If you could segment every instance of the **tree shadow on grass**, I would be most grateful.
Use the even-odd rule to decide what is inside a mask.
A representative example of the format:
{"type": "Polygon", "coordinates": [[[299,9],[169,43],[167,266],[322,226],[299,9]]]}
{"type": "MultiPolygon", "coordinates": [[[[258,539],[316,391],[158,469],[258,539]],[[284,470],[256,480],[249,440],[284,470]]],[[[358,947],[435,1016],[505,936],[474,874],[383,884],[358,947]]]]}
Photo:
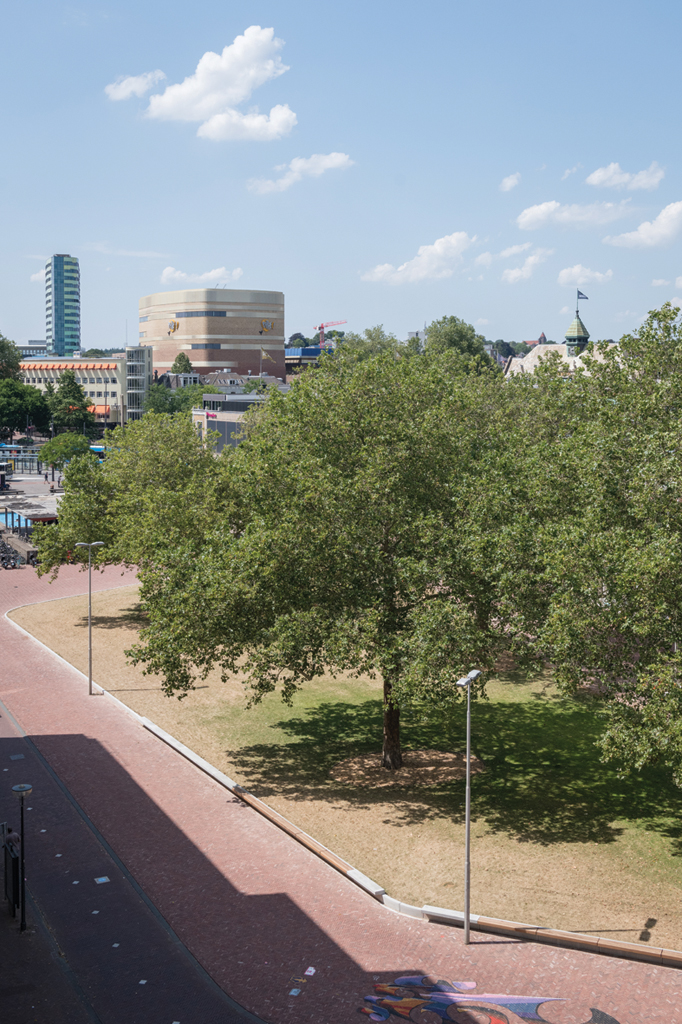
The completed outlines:
{"type": "MultiPolygon", "coordinates": [[[[147,624],[147,616],[141,610],[141,605],[137,604],[129,608],[121,609],[120,613],[113,615],[92,615],[92,628],[109,629],[122,628],[133,631],[137,631],[147,624]]],[[[77,627],[88,628],[88,618],[85,614],[73,624],[77,627]]]]}
{"type": "MultiPolygon", "coordinates": [[[[614,768],[601,764],[596,743],[605,721],[591,701],[565,699],[529,702],[477,702],[473,708],[472,745],[474,753],[485,763],[486,770],[472,778],[472,819],[485,822],[489,832],[508,835],[518,841],[550,845],[556,843],[606,843],[615,841],[624,831],[616,822],[641,823],[673,840],[678,854],[682,853],[682,793],[673,786],[665,769],[651,768],[621,779],[614,768]]],[[[462,823],[464,814],[464,782],[458,781],[427,787],[394,787],[375,789],[345,786],[328,778],[330,770],[345,758],[379,749],[382,726],[381,700],[370,700],[357,704],[341,702],[323,703],[306,711],[305,715],[273,723],[289,742],[253,744],[226,753],[260,796],[282,795],[294,800],[318,799],[348,802],[359,808],[390,802],[395,810],[383,823],[410,827],[433,819],[462,823]]],[[[462,750],[465,742],[465,710],[460,706],[448,714],[404,715],[403,739],[404,749],[462,750]]]]}

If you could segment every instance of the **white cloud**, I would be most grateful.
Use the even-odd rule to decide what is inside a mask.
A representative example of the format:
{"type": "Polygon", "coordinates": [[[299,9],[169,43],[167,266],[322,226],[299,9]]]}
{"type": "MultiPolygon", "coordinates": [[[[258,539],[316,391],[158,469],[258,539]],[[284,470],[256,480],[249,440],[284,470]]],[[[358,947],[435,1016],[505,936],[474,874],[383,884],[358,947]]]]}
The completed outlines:
{"type": "Polygon", "coordinates": [[[347,154],[335,152],[328,154],[314,154],[308,158],[297,157],[292,160],[289,165],[280,165],[274,170],[285,171],[282,177],[273,180],[265,179],[251,179],[248,183],[248,187],[251,191],[261,194],[284,191],[304,177],[318,177],[328,170],[333,169],[341,169],[349,167],[354,163],[347,154]]]}
{"type": "Polygon", "coordinates": [[[563,306],[559,312],[560,315],[566,315],[570,313],[571,311],[568,306],[563,306]]]}
{"type": "MultiPolygon", "coordinates": [[[[670,284],[670,281],[663,279],[652,279],[652,286],[657,287],[666,286],[670,284]]],[[[678,281],[682,281],[682,278],[678,278],[676,281],[676,286],[681,287],[677,283],[678,281]]]]}
{"type": "Polygon", "coordinates": [[[517,268],[509,268],[504,270],[502,276],[502,281],[513,284],[531,277],[535,267],[546,260],[555,250],[551,250],[539,248],[528,256],[521,267],[517,268]]]}
{"type": "Polygon", "coordinates": [[[654,161],[649,168],[636,173],[624,172],[618,163],[612,163],[604,167],[598,168],[587,177],[586,183],[600,187],[626,188],[630,190],[651,190],[656,188],[665,175],[665,171],[654,161]]]}
{"type": "Polygon", "coordinates": [[[268,115],[258,113],[257,108],[244,114],[235,107],[248,100],[256,88],[288,71],[278,53],[284,43],[274,37],[274,29],[252,25],[219,54],[209,51],[202,56],[193,75],[186,77],[183,82],[167,86],[164,92],[151,97],[146,115],[157,119],[201,122],[197,132],[198,136],[214,140],[228,140],[243,139],[261,141],[276,139],[288,134],[297,123],[296,115],[286,104],[273,106],[268,115]]]}
{"type": "Polygon", "coordinates": [[[45,267],[39,271],[31,275],[30,274],[30,278],[31,282],[44,282],[45,280],[46,272],[45,267]]]}
{"type": "Polygon", "coordinates": [[[615,236],[608,236],[603,239],[604,242],[617,246],[634,248],[639,247],[651,247],[663,245],[674,240],[682,228],[682,201],[669,204],[663,209],[653,221],[645,221],[634,231],[615,236]]]}
{"type": "Polygon", "coordinates": [[[113,101],[127,100],[133,96],[141,97],[160,81],[165,80],[166,76],[164,72],[159,69],[136,76],[121,76],[113,83],[106,86],[104,90],[109,99],[113,101]]]}
{"type": "Polygon", "coordinates": [[[531,247],[532,243],[528,242],[520,244],[514,245],[503,250],[499,253],[493,254],[489,252],[485,252],[479,255],[474,261],[474,265],[489,267],[494,260],[511,257],[517,255],[531,247]]]}
{"type": "Polygon", "coordinates": [[[169,266],[164,269],[161,275],[161,283],[166,285],[171,284],[185,285],[190,284],[202,284],[207,285],[213,282],[217,285],[222,282],[241,279],[244,271],[239,267],[229,272],[224,266],[201,274],[189,274],[169,266]]]}
{"type": "Polygon", "coordinates": [[[577,286],[592,283],[604,283],[612,279],[613,273],[611,269],[603,273],[594,271],[579,264],[575,265],[575,266],[561,270],[557,280],[559,285],[570,285],[577,286]]]}
{"type": "Polygon", "coordinates": [[[583,165],[577,164],[572,168],[566,169],[562,176],[561,181],[565,180],[571,175],[577,172],[578,169],[583,165]]]}
{"type": "Polygon", "coordinates": [[[114,255],[128,257],[153,258],[165,258],[169,254],[152,251],[146,251],[132,250],[112,248],[108,243],[99,242],[88,243],[82,247],[85,249],[107,255],[114,255]]]}
{"type": "Polygon", "coordinates": [[[499,189],[504,192],[510,191],[518,185],[521,179],[521,174],[517,172],[504,178],[500,184],[499,189]]]}
{"type": "Polygon", "coordinates": [[[480,318],[475,321],[475,325],[478,326],[485,326],[489,324],[489,320],[488,320],[484,318],[480,318]]]}
{"type": "Polygon", "coordinates": [[[674,297],[671,299],[671,303],[678,306],[682,307],[682,299],[678,297],[674,297]]]}
{"type": "Polygon", "coordinates": [[[676,278],[675,285],[676,288],[682,288],[682,276],[676,278]]]}
{"type": "Polygon", "coordinates": [[[523,230],[534,230],[549,224],[556,224],[577,226],[602,224],[610,222],[628,213],[628,199],[618,204],[605,202],[583,205],[579,204],[563,205],[556,201],[550,201],[532,206],[522,211],[517,218],[517,225],[523,230]]]}
{"type": "Polygon", "coordinates": [[[362,275],[362,280],[376,282],[381,281],[394,284],[440,279],[451,276],[454,271],[453,263],[461,261],[463,251],[475,241],[475,236],[471,237],[465,232],[456,232],[436,240],[433,244],[420,246],[417,255],[411,260],[397,267],[390,264],[379,265],[362,275]]]}

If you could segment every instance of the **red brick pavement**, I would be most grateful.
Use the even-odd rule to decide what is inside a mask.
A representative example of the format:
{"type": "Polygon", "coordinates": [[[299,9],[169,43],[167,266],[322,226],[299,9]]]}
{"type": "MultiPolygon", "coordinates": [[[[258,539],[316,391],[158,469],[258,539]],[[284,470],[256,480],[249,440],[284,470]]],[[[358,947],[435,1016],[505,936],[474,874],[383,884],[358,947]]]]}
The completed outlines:
{"type": "MultiPolygon", "coordinates": [[[[388,982],[400,975],[429,974],[454,981],[476,981],[478,991],[563,998],[567,1002],[541,1007],[542,1016],[561,1024],[582,1024],[590,1019],[593,1006],[619,1024],[682,1024],[682,976],[677,970],[474,933],[471,947],[463,947],[462,932],[393,914],[219,786],[147,731],[105,696],[88,698],[82,676],[6,620],[0,617],[1,699],[21,724],[44,757],[191,953],[234,1000],[273,1024],[340,1024],[352,1021],[376,982],[388,982]],[[309,966],[316,970],[305,983],[294,983],[309,966]]],[[[68,566],[51,586],[28,569],[0,575],[0,613],[18,605],[84,593],[87,576],[68,566]]],[[[132,576],[110,570],[93,576],[94,590],[129,584],[132,576]]]]}

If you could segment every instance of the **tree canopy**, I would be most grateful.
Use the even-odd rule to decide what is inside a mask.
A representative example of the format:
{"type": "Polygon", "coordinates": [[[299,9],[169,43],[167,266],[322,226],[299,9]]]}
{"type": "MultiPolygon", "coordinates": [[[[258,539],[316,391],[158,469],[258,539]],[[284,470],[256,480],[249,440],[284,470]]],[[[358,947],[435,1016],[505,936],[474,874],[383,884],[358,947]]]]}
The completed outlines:
{"type": "Polygon", "coordinates": [[[193,371],[193,367],[189,358],[185,352],[181,351],[176,356],[172,366],[170,372],[174,374],[191,374],[193,371]]]}
{"type": "Polygon", "coordinates": [[[399,714],[427,702],[443,707],[459,698],[454,680],[473,666],[489,672],[504,651],[528,669],[550,663],[563,693],[600,702],[604,714],[603,755],[628,771],[656,761],[666,764],[682,786],[682,325],[679,309],[666,304],[617,345],[589,345],[581,367],[570,374],[558,354],[549,355],[536,372],[507,379],[480,357],[477,340],[446,317],[440,342],[429,341],[422,356],[389,350],[366,358],[325,358],[285,395],[274,389],[246,418],[244,442],[216,457],[200,442],[186,417],[149,415],[115,435],[117,449],[101,466],[87,456],[70,462],[59,524],[41,534],[41,572],[59,567],[77,532],[106,533],[108,549],[97,558],[138,564],[148,625],[132,656],[165,679],[166,692],[181,696],[214,665],[227,674],[245,670],[253,701],[278,688],[284,699],[324,671],[375,672],[384,683],[384,764],[400,765],[399,714]]]}
{"type": "Polygon", "coordinates": [[[38,388],[24,384],[12,377],[0,378],[0,435],[11,440],[15,432],[26,430],[27,424],[34,427],[41,433],[48,431],[50,419],[50,411],[45,398],[38,388]]]}
{"type": "Polygon", "coordinates": [[[149,413],[141,419],[106,432],[103,441],[107,455],[102,463],[93,453],[77,455],[66,466],[64,477],[65,494],[60,504],[58,523],[35,529],[40,555],[39,573],[55,572],[67,561],[83,561],[75,547],[77,541],[102,540],[105,546],[94,555],[93,565],[120,564],[137,565],[143,573],[146,566],[160,567],[168,555],[180,550],[198,550],[203,541],[202,519],[215,515],[214,496],[217,466],[210,444],[201,441],[189,418],[149,413]]]}
{"type": "Polygon", "coordinates": [[[214,386],[198,384],[180,388],[171,389],[162,384],[152,384],[147,390],[144,400],[144,411],[162,414],[189,413],[193,407],[202,407],[202,394],[220,394],[220,389],[214,386]]]}
{"type": "Polygon", "coordinates": [[[76,456],[87,454],[90,449],[90,440],[82,434],[66,432],[58,435],[43,445],[40,450],[40,461],[56,469],[61,470],[76,456]]]}
{"type": "Polygon", "coordinates": [[[20,366],[21,360],[21,354],[13,341],[0,334],[0,380],[11,379],[22,383],[23,377],[20,366]]]}
{"type": "Polygon", "coordinates": [[[95,417],[91,409],[91,404],[83,388],[78,382],[74,370],[67,369],[61,373],[57,388],[49,385],[46,389],[46,400],[50,409],[56,432],[70,432],[85,433],[89,436],[93,436],[95,432],[95,417]]]}

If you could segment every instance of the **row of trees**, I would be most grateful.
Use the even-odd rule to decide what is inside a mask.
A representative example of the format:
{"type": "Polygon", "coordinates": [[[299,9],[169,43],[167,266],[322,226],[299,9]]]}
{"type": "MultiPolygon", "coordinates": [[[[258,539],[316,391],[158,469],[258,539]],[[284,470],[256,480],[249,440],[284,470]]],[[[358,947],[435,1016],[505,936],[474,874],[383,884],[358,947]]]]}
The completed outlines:
{"type": "Polygon", "coordinates": [[[215,665],[226,675],[245,670],[253,701],[278,688],[287,701],[296,689],[328,670],[380,673],[384,687],[384,765],[400,766],[400,712],[428,703],[442,707],[461,698],[453,682],[473,666],[484,669],[480,688],[504,651],[530,671],[549,661],[564,692],[592,691],[605,709],[604,756],[631,767],[662,759],[682,785],[682,338],[679,310],[667,304],[616,348],[589,349],[584,368],[568,378],[560,358],[550,357],[536,373],[505,380],[483,355],[475,329],[450,319],[430,335],[425,351],[396,353],[385,334],[366,332],[362,344],[380,349],[374,356],[359,348],[305,373],[286,396],[274,391],[248,418],[244,443],[215,457],[199,440],[187,418],[153,414],[109,436],[110,452],[103,465],[86,455],[69,463],[59,523],[40,534],[41,572],[58,571],[77,540],[104,540],[99,561],[137,565],[148,625],[130,655],[150,671],[162,673],[167,694],[182,696],[215,665]]]}

